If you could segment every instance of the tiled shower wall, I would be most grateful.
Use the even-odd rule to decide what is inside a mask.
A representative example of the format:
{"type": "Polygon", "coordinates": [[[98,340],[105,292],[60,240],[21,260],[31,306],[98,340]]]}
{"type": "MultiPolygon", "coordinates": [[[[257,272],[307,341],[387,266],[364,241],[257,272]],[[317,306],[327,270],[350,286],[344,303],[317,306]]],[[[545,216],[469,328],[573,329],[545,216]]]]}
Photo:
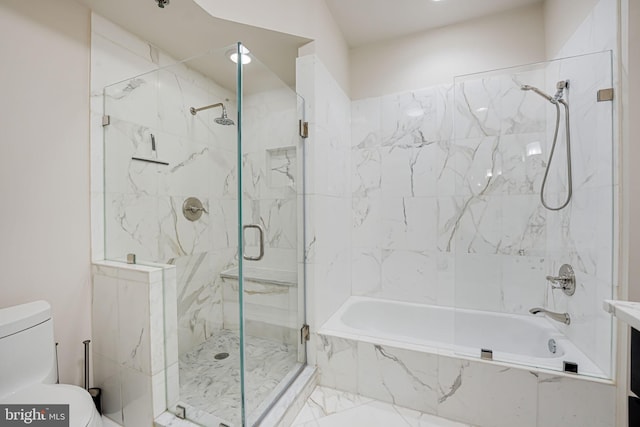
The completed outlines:
{"type": "MultiPolygon", "coordinates": [[[[103,111],[111,116],[111,124],[104,128],[104,197],[104,217],[107,259],[124,259],[127,253],[136,253],[139,262],[159,262],[177,265],[179,346],[181,353],[203,341],[223,325],[220,271],[234,264],[236,240],[235,157],[235,128],[216,125],[211,119],[220,111],[205,111],[194,117],[188,111],[190,106],[198,107],[225,101],[231,117],[235,117],[234,94],[184,65],[179,65],[147,74],[141,74],[176,62],[154,47],[94,14],[92,44],[92,113],[94,158],[101,157],[103,128],[99,125],[103,111]],[[209,212],[196,222],[190,222],[183,217],[181,209],[184,198],[197,196],[209,212]],[[168,166],[133,161],[130,157],[154,157],[151,148],[151,133],[155,138],[157,149],[156,159],[168,162],[168,166]],[[103,96],[103,86],[120,80],[124,82],[106,88],[103,96]]],[[[97,182],[103,168],[92,171],[97,182]]],[[[96,230],[94,246],[103,241],[96,230]]],[[[99,217],[94,211],[95,223],[100,224],[99,217]]]]}
{"type": "MultiPolygon", "coordinates": [[[[457,83],[352,102],[352,294],[527,315],[530,307],[541,306],[572,314],[572,326],[557,325],[609,375],[611,367],[611,319],[601,310],[601,300],[611,296],[614,234],[613,193],[612,103],[596,103],[596,89],[611,86],[611,61],[609,52],[533,67],[457,79],[457,83]],[[554,94],[556,81],[563,79],[572,81],[568,95],[571,111],[574,193],[571,205],[561,212],[549,212],[540,205],[539,193],[552,139],[556,111],[551,104],[531,92],[520,91],[519,84],[529,84],[554,94]],[[579,287],[573,298],[549,289],[545,275],[555,275],[563,262],[575,266],[579,287]]],[[[603,26],[615,35],[615,4],[603,0],[577,33],[582,46],[595,39],[591,31],[602,31],[603,26]]],[[[558,205],[564,195],[559,186],[567,181],[564,148],[562,141],[555,152],[547,195],[551,205],[558,205]]],[[[593,46],[592,52],[600,52],[616,45],[593,46]]],[[[563,122],[559,139],[564,142],[563,122]]]]}
{"type": "MultiPolygon", "coordinates": [[[[139,262],[159,262],[177,265],[179,346],[181,354],[209,337],[224,325],[222,286],[232,286],[220,278],[221,272],[237,266],[236,126],[220,126],[212,120],[221,113],[219,108],[191,115],[188,109],[224,101],[230,118],[236,119],[235,93],[222,87],[209,78],[182,64],[175,65],[175,59],[94,13],[92,17],[92,177],[93,259],[124,259],[127,253],[136,253],[139,262]],[[183,217],[181,209],[184,199],[198,196],[207,211],[198,221],[190,222],[183,217]],[[168,166],[131,161],[132,156],[155,158],[168,162],[168,166]],[[101,122],[103,113],[111,115],[111,124],[103,129],[101,122]],[[151,133],[156,138],[157,154],[151,152],[151,133]],[[164,65],[170,67],[149,73],[164,65]]],[[[262,261],[250,265],[296,272],[297,266],[296,247],[298,238],[296,181],[298,164],[297,112],[295,94],[288,87],[244,95],[245,122],[243,163],[245,170],[245,221],[263,225],[267,232],[267,257],[262,261]]],[[[229,307],[228,318],[237,318],[237,307],[229,307]]],[[[230,72],[235,74],[234,65],[229,62],[230,72]]]]}
{"type": "MultiPolygon", "coordinates": [[[[350,144],[350,100],[316,54],[297,58],[296,77],[297,91],[306,101],[306,119],[309,123],[310,137],[304,141],[306,152],[305,174],[306,182],[305,200],[306,204],[306,215],[305,219],[306,235],[305,258],[307,302],[307,316],[312,332],[316,331],[340,306],[351,294],[351,242],[350,232],[351,204],[349,164],[351,155],[350,144]]],[[[309,351],[309,363],[315,364],[315,352],[309,351]]]]}

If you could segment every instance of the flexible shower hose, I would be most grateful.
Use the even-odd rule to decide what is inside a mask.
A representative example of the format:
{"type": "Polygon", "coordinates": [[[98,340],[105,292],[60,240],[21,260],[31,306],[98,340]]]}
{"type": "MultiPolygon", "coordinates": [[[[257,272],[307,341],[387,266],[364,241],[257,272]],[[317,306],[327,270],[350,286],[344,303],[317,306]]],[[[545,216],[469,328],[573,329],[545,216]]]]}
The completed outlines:
{"type": "Polygon", "coordinates": [[[540,194],[540,199],[543,206],[548,210],[557,211],[562,209],[567,206],[571,199],[572,195],[572,172],[570,140],[570,125],[568,104],[564,100],[560,99],[554,102],[556,109],[556,123],[553,141],[542,183],[540,194]],[[565,110],[566,143],[567,165],[568,187],[567,199],[558,207],[551,207],[545,202],[544,191],[550,167],[554,154],[558,138],[560,118],[560,103],[562,104],[565,110]]]}

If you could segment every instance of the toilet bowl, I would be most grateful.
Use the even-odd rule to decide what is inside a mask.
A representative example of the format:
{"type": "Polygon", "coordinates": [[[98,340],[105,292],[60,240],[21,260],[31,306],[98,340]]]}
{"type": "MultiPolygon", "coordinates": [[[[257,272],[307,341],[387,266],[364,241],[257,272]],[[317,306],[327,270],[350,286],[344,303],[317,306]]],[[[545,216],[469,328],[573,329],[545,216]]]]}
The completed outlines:
{"type": "Polygon", "coordinates": [[[102,421],[88,392],[82,388],[72,385],[56,384],[57,368],[51,311],[50,305],[44,301],[37,301],[31,303],[0,309],[0,372],[0,404],[43,405],[69,404],[69,427],[102,427],[102,421]]]}

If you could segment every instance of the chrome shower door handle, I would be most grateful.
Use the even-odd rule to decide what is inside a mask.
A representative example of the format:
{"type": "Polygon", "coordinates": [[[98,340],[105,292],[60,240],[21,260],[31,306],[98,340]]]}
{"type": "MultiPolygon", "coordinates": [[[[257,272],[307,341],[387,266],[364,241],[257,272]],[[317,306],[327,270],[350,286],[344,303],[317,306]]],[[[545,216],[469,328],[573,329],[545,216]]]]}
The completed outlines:
{"type": "Polygon", "coordinates": [[[261,225],[255,224],[248,224],[243,226],[243,258],[246,260],[257,261],[262,259],[264,255],[264,231],[261,225]],[[257,256],[248,256],[244,251],[245,246],[246,248],[245,239],[245,231],[251,228],[258,229],[259,239],[259,252],[257,256]]]}

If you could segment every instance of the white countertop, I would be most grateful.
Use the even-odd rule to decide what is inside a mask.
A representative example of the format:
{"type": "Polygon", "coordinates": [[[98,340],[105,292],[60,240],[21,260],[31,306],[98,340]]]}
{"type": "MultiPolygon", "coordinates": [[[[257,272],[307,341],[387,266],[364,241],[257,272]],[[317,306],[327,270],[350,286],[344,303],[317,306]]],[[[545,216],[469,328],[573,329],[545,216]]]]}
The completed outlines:
{"type": "Polygon", "coordinates": [[[640,303],[638,302],[611,300],[605,300],[603,305],[604,310],[618,318],[620,320],[628,324],[638,330],[640,330],[640,303]]]}

